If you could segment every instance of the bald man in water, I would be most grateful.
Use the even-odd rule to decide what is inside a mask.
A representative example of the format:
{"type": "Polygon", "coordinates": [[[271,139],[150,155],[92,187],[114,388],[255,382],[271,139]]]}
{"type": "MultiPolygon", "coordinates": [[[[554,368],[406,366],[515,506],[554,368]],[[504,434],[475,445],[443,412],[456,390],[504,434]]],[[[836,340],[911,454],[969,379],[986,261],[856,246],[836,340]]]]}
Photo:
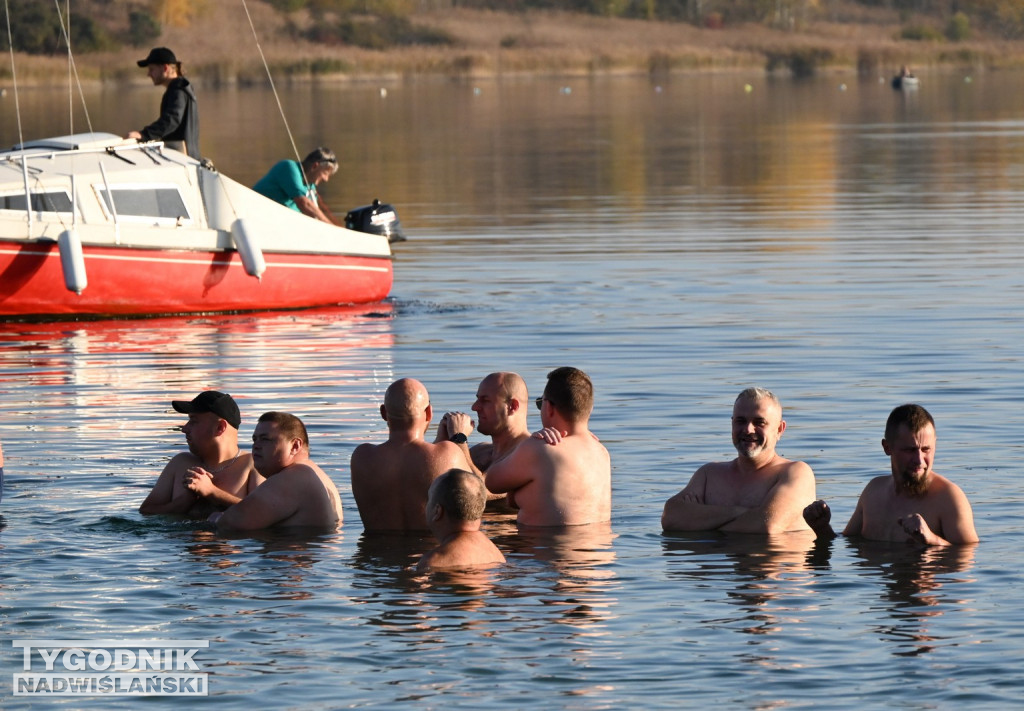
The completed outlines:
{"type": "Polygon", "coordinates": [[[431,443],[424,439],[432,419],[432,411],[427,390],[420,381],[405,377],[392,383],[386,391],[384,403],[380,409],[381,416],[387,423],[389,432],[388,441],[377,445],[367,443],[357,446],[352,455],[350,465],[352,490],[365,530],[371,532],[429,532],[425,511],[430,484],[448,469],[466,469],[469,463],[459,444],[449,441],[431,443]]]}

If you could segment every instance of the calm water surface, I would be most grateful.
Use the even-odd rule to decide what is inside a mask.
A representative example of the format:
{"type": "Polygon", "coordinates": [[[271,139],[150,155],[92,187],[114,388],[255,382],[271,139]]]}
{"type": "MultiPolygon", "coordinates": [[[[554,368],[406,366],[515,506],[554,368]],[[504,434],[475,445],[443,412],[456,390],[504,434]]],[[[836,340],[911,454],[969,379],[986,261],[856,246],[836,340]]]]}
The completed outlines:
{"type": "MultiPolygon", "coordinates": [[[[905,96],[872,79],[765,80],[759,75],[587,81],[444,82],[379,85],[285,87],[284,99],[301,152],[323,142],[339,150],[345,166],[324,192],[340,212],[378,197],[397,205],[411,241],[397,246],[394,296],[367,308],[138,321],[3,325],[0,334],[0,424],[8,482],[0,512],[0,614],[6,639],[178,638],[212,640],[200,663],[211,675],[208,706],[319,709],[373,707],[542,708],[814,707],[1005,708],[1021,698],[1022,489],[1019,482],[1024,251],[1024,98],[1020,74],[924,76],[919,92],[905,96]],[[418,578],[407,570],[430,540],[364,539],[348,482],[348,457],[358,443],[386,436],[376,409],[389,382],[407,374],[425,381],[436,410],[469,409],[479,378],[496,369],[516,369],[538,393],[548,370],[565,363],[586,369],[598,388],[592,427],[612,453],[615,502],[612,526],[545,537],[521,536],[507,519],[487,525],[510,564],[494,571],[418,578]],[[842,526],[866,481],[888,468],[879,443],[887,411],[906,400],[925,404],[939,423],[937,469],[959,482],[973,503],[982,544],[946,552],[838,541],[816,549],[806,537],[662,536],[660,508],[704,461],[732,457],[728,418],[734,395],[754,383],[778,393],[789,425],[780,450],[810,463],[842,526]],[[225,538],[192,523],[139,516],[135,510],[169,456],[184,445],[168,402],[207,388],[225,389],[240,399],[245,440],[260,412],[279,408],[300,414],[310,428],[314,456],[343,491],[346,521],[339,533],[308,539],[277,535],[225,538]]],[[[249,183],[290,150],[270,95],[261,89],[203,91],[203,148],[225,173],[249,183]]],[[[154,112],[159,94],[147,87],[87,95],[94,128],[124,132],[154,112]]],[[[4,707],[134,708],[139,701],[110,699],[33,700],[10,696],[20,657],[8,648],[0,680],[4,707]]],[[[20,97],[37,135],[68,132],[60,92],[35,90],[20,97]]],[[[0,123],[5,144],[17,142],[9,104],[0,123]]]]}

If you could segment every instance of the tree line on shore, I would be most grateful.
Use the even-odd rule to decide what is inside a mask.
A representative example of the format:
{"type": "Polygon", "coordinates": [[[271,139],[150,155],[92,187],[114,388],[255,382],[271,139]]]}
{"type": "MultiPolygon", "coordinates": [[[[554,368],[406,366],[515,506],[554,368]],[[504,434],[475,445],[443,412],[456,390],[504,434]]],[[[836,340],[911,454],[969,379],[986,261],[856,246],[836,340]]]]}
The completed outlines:
{"type": "MultiPolygon", "coordinates": [[[[1024,0],[249,0],[270,6],[284,18],[284,32],[313,43],[380,49],[403,46],[454,44],[454,38],[416,19],[421,13],[461,9],[490,10],[511,13],[550,11],[652,21],[683,22],[711,30],[741,23],[759,23],[776,29],[798,31],[815,21],[842,22],[867,22],[888,15],[900,23],[902,39],[964,41],[977,31],[1008,39],[1024,38],[1024,0]]],[[[14,50],[34,54],[57,54],[66,51],[65,25],[75,52],[111,51],[125,46],[142,47],[153,44],[166,26],[184,26],[201,17],[214,0],[56,0],[51,4],[37,0],[6,0],[14,50]]],[[[0,33],[0,49],[9,50],[8,33],[0,33]]]]}

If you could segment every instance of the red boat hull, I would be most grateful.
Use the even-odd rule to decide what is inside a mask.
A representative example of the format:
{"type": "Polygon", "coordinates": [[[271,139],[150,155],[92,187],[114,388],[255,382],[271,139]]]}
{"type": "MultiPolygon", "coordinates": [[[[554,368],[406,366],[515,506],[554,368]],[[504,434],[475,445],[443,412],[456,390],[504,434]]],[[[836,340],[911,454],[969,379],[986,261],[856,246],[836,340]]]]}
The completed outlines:
{"type": "Polygon", "coordinates": [[[84,259],[88,285],[79,296],[65,287],[60,254],[56,243],[24,243],[0,241],[0,316],[67,315],[132,315],[197,313],[302,308],[343,304],[373,303],[388,296],[394,275],[390,258],[318,254],[263,253],[267,266],[261,281],[247,274],[236,251],[190,251],[84,246],[84,259]]]}

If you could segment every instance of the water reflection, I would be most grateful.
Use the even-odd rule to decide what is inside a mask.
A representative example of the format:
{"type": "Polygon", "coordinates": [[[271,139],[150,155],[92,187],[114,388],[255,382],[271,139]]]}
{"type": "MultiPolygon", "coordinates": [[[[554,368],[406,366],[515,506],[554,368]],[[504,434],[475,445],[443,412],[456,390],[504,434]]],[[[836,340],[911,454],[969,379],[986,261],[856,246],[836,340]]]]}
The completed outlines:
{"type": "Polygon", "coordinates": [[[766,537],[712,532],[665,534],[662,539],[663,554],[669,557],[668,576],[700,587],[723,591],[727,601],[739,608],[724,620],[716,616],[702,620],[702,624],[716,627],[724,623],[742,633],[758,636],[778,633],[798,620],[801,611],[786,601],[794,596],[802,597],[809,569],[808,552],[813,546],[814,533],[801,531],[766,537]]]}
{"type": "Polygon", "coordinates": [[[915,656],[932,652],[939,646],[960,644],[959,638],[939,636],[929,630],[935,626],[935,619],[947,613],[958,613],[965,603],[948,586],[974,580],[961,576],[972,569],[977,546],[932,546],[922,550],[913,546],[867,541],[851,541],[850,546],[857,559],[854,563],[860,574],[880,582],[883,586],[881,598],[892,621],[888,624],[879,624],[875,628],[881,640],[895,644],[892,654],[899,656],[915,656]]]}

